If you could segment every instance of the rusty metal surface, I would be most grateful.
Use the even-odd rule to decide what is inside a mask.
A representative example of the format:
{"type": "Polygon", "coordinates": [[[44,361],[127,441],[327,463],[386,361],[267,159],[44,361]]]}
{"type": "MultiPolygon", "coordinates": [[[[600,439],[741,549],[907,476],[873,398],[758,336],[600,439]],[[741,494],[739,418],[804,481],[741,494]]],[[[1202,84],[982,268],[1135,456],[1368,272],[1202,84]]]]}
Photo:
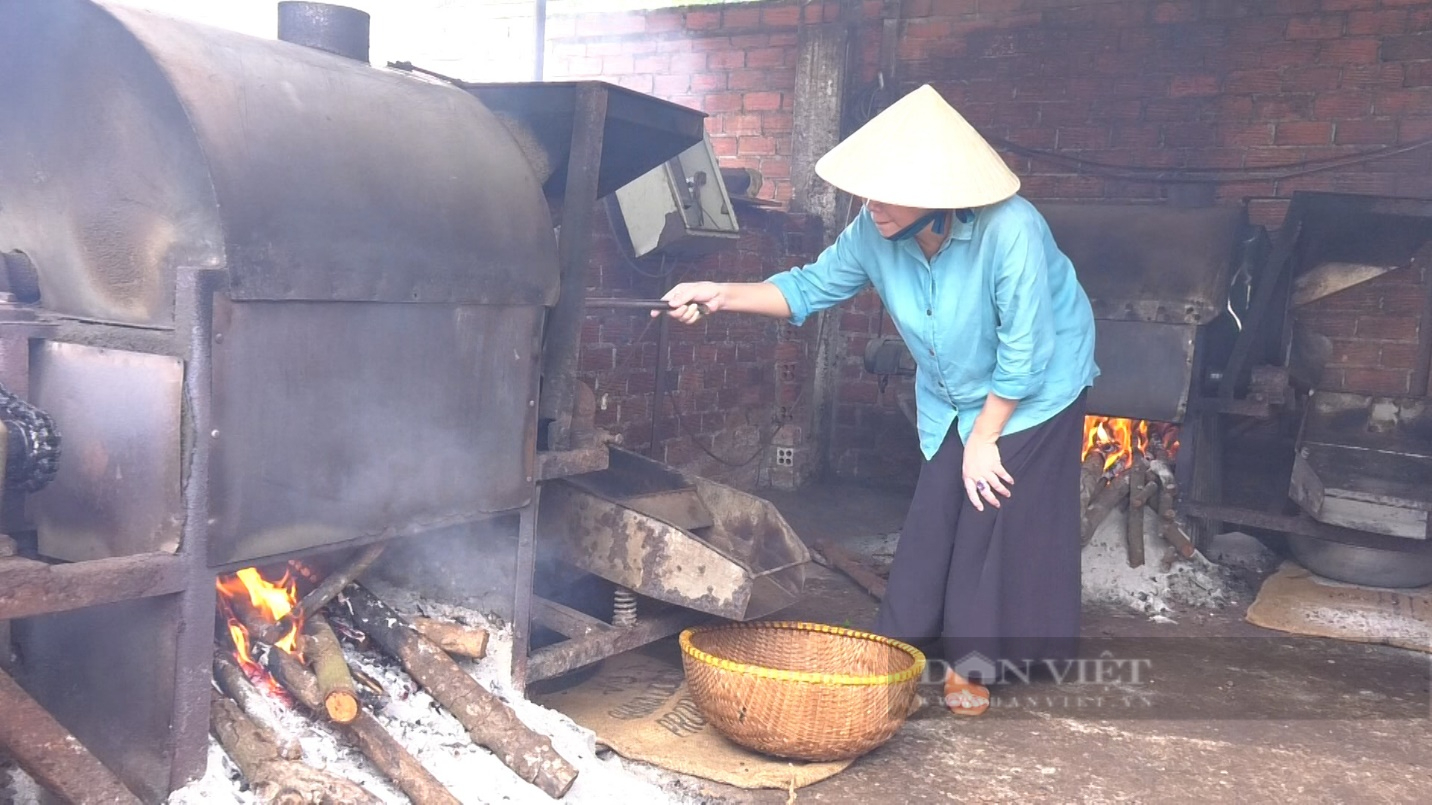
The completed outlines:
{"type": "Polygon", "coordinates": [[[1196,326],[1152,323],[1136,321],[1102,319],[1096,321],[1095,359],[1102,371],[1088,395],[1088,413],[1171,422],[1181,422],[1186,411],[1193,375],[1196,326]]]}
{"type": "Polygon", "coordinates": [[[176,596],[174,617],[178,624],[174,654],[170,740],[166,749],[169,761],[169,789],[174,790],[203,775],[207,766],[212,675],[208,669],[213,646],[213,614],[217,603],[212,571],[207,568],[208,540],[211,529],[209,500],[212,441],[201,437],[212,428],[212,330],[214,298],[225,277],[217,270],[184,268],[179,271],[176,289],[176,334],[182,339],[178,349],[186,360],[184,466],[184,528],[179,554],[187,578],[184,590],[176,596]]]}
{"type": "Polygon", "coordinates": [[[1290,485],[1290,496],[1314,518],[1329,524],[1391,536],[1422,540],[1429,538],[1429,520],[1432,516],[1432,406],[1424,399],[1402,399],[1320,391],[1312,395],[1307,406],[1290,485]]]}
{"type": "Polygon", "coordinates": [[[683,630],[710,621],[710,616],[684,609],[677,608],[638,622],[635,626],[624,628],[610,628],[548,646],[533,652],[528,663],[527,683],[548,679],[679,633],[683,630]]]}
{"type": "Polygon", "coordinates": [[[563,604],[535,596],[532,601],[532,621],[559,634],[569,638],[582,637],[597,633],[609,631],[618,627],[563,604]]]}
{"type": "Polygon", "coordinates": [[[709,528],[716,524],[712,514],[703,502],[698,492],[693,488],[657,492],[629,497],[622,501],[622,505],[646,515],[686,530],[709,528]]]}
{"type": "Polygon", "coordinates": [[[739,620],[750,598],[750,578],[745,568],[695,536],[604,499],[592,496],[561,481],[544,485],[541,527],[544,536],[559,538],[560,557],[575,566],[648,597],[739,620]]]}
{"type": "MultiPolygon", "coordinates": [[[[175,596],[161,596],[14,621],[14,638],[24,663],[16,675],[32,696],[145,802],[162,802],[169,791],[172,737],[170,722],[173,712],[177,633],[182,629],[175,596]]],[[[212,615],[207,624],[212,645],[212,615]]]]}
{"type": "Polygon", "coordinates": [[[570,479],[570,483],[590,493],[615,502],[622,502],[635,496],[675,490],[692,488],[693,484],[684,476],[667,465],[624,449],[615,447],[609,449],[609,465],[604,471],[581,475],[570,479]]]}
{"type": "Polygon", "coordinates": [[[34,353],[32,401],[50,413],[65,436],[67,451],[54,482],[28,500],[37,527],[41,554],[54,558],[75,561],[158,551],[173,552],[178,548],[184,519],[180,499],[180,450],[182,362],[174,358],[47,341],[34,353]]]}
{"type": "Polygon", "coordinates": [[[91,560],[82,562],[53,564],[17,557],[0,558],[0,621],[78,609],[125,600],[177,593],[185,587],[185,575],[181,559],[168,553],[150,553],[116,558],[91,560]]]}
{"type": "Polygon", "coordinates": [[[542,481],[608,469],[609,463],[609,450],[606,444],[599,444],[595,446],[565,451],[539,451],[536,456],[537,472],[536,477],[538,481],[542,481]]]}
{"type": "Polygon", "coordinates": [[[514,687],[519,691],[524,691],[528,683],[527,664],[531,641],[531,627],[537,548],[537,525],[541,495],[544,486],[535,486],[529,504],[520,512],[512,588],[513,592],[512,605],[513,639],[510,666],[514,687]]]}
{"type": "Polygon", "coordinates": [[[11,757],[33,778],[68,802],[115,803],[119,805],[138,805],[140,801],[95,757],[16,683],[9,675],[0,670],[0,711],[6,715],[0,722],[0,751],[11,757]]]}
{"type": "Polygon", "coordinates": [[[774,505],[763,499],[713,481],[693,476],[692,480],[702,501],[714,517],[715,526],[701,532],[705,540],[727,555],[738,557],[753,575],[750,594],[742,620],[750,620],[774,613],[798,600],[804,587],[805,569],[812,559],[807,548],[774,505]]]}
{"type": "Polygon", "coordinates": [[[1222,313],[1227,302],[1228,282],[1246,226],[1246,212],[1242,206],[1223,206],[1200,209],[1184,209],[1154,205],[1041,202],[1036,205],[1047,221],[1059,247],[1072,261],[1097,318],[1191,324],[1206,323],[1222,313]]]}
{"type": "Polygon", "coordinates": [[[702,503],[712,516],[713,525],[698,532],[678,527],[582,489],[566,480],[544,486],[541,520],[542,533],[555,542],[556,552],[564,561],[642,595],[714,615],[740,620],[760,618],[795,602],[803,589],[805,565],[811,559],[805,546],[768,502],[713,482],[691,479],[702,503]]]}
{"type": "Polygon", "coordinates": [[[0,29],[27,32],[0,49],[0,143],[0,185],[8,188],[0,220],[0,251],[20,249],[35,260],[46,307],[75,316],[149,326],[170,327],[176,266],[228,267],[235,299],[327,299],[542,305],[556,301],[556,245],[543,193],[518,147],[494,115],[462,89],[379,69],[316,50],[82,0],[20,0],[0,4],[0,29]]]}
{"type": "Polygon", "coordinates": [[[408,534],[522,508],[532,496],[535,434],[536,355],[541,309],[333,303],[231,303],[220,299],[214,316],[214,439],[211,566],[370,536],[408,534]]]}
{"type": "Polygon", "coordinates": [[[712,513],[703,502],[697,488],[683,476],[665,465],[626,450],[611,448],[609,465],[605,470],[572,477],[569,483],[585,491],[679,528],[688,530],[712,527],[715,523],[712,513]]]}
{"type": "Polygon", "coordinates": [[[559,269],[559,297],[547,320],[542,349],[542,394],[540,402],[540,417],[551,422],[544,434],[547,449],[565,450],[574,447],[572,431],[576,396],[576,378],[587,276],[593,214],[598,194],[598,183],[603,154],[608,95],[600,85],[588,84],[579,88],[574,99],[573,128],[561,210],[562,214],[558,245],[559,269]]]}

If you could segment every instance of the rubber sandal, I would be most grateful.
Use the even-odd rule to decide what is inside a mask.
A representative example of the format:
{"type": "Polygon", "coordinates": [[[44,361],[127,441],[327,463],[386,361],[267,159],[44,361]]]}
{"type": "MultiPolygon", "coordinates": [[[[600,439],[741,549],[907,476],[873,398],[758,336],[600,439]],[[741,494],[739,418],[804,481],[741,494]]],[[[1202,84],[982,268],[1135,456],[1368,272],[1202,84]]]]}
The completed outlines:
{"type": "Polygon", "coordinates": [[[990,694],[985,686],[960,680],[951,672],[944,681],[944,704],[953,714],[972,717],[981,715],[990,707],[990,694]]]}

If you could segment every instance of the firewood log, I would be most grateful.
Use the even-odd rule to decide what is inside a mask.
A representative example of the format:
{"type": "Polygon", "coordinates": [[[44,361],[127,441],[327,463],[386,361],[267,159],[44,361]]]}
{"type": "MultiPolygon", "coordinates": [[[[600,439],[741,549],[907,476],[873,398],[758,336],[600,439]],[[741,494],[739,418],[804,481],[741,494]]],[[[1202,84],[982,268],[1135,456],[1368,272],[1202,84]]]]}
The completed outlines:
{"type": "Polygon", "coordinates": [[[1147,558],[1144,554],[1144,514],[1148,509],[1148,500],[1159,490],[1156,481],[1146,481],[1147,471],[1141,466],[1130,472],[1128,480],[1128,530],[1124,536],[1128,545],[1128,567],[1142,567],[1147,558]]]}
{"type": "Polygon", "coordinates": [[[321,615],[314,613],[306,617],[303,628],[303,655],[315,674],[324,704],[324,710],[331,721],[341,724],[350,723],[357,717],[359,710],[356,688],[341,647],[332,629],[321,615]]]}
{"type": "Polygon", "coordinates": [[[238,767],[255,795],[264,803],[280,803],[284,805],[310,805],[317,802],[326,805],[378,805],[381,801],[359,785],[296,761],[281,758],[276,747],[242,711],[236,703],[216,693],[211,700],[211,730],[225,751],[238,767]]]}
{"type": "Polygon", "coordinates": [[[1172,495],[1177,493],[1178,487],[1175,474],[1170,466],[1162,460],[1155,459],[1148,462],[1149,471],[1157,477],[1161,486],[1172,495]]]}
{"type": "Polygon", "coordinates": [[[886,593],[888,582],[873,571],[848,551],[826,540],[816,540],[812,544],[832,565],[858,584],[877,600],[883,600],[886,593]]]}
{"type": "MultiPolygon", "coordinates": [[[[399,787],[417,805],[458,805],[459,801],[414,757],[388,733],[370,713],[359,710],[354,719],[338,725],[343,734],[389,779],[399,787]]],[[[318,678],[291,655],[281,651],[270,651],[266,663],[270,671],[298,702],[317,716],[326,713],[326,704],[318,678]]]]}
{"type": "Polygon", "coordinates": [[[274,707],[275,702],[256,688],[236,661],[225,650],[217,650],[214,659],[214,676],[219,688],[239,705],[241,709],[277,748],[280,757],[287,760],[299,760],[302,756],[301,744],[279,721],[274,707]]]}
{"type": "Polygon", "coordinates": [[[350,672],[355,682],[368,690],[376,696],[381,697],[387,697],[388,693],[378,681],[358,668],[354,668],[350,666],[350,672]]]}
{"type": "Polygon", "coordinates": [[[1158,500],[1158,511],[1162,525],[1161,533],[1167,543],[1184,559],[1191,558],[1195,552],[1195,547],[1190,539],[1183,532],[1176,518],[1175,493],[1173,487],[1165,485],[1160,492],[1158,500]]]}
{"type": "Polygon", "coordinates": [[[1081,464],[1080,477],[1080,498],[1081,512],[1086,509],[1095,495],[1103,485],[1102,482],[1104,455],[1095,449],[1081,464]]]}
{"type": "Polygon", "coordinates": [[[1098,528],[1119,504],[1128,498],[1130,482],[1128,473],[1122,473],[1114,478],[1106,487],[1097,493],[1083,512],[1084,517],[1082,522],[1081,545],[1088,545],[1098,528]]]}
{"type": "Polygon", "coordinates": [[[433,642],[448,653],[472,659],[484,659],[489,635],[484,629],[419,617],[412,620],[413,627],[424,637],[433,642]]]}
{"type": "Polygon", "coordinates": [[[295,622],[300,622],[309,615],[318,613],[347,586],[352,583],[367,570],[386,548],[386,543],[380,542],[368,546],[349,563],[330,574],[296,604],[291,612],[279,620],[277,628],[282,633],[287,633],[295,622]]]}
{"type": "Polygon", "coordinates": [[[462,723],[475,743],[490,750],[519,776],[554,798],[562,798],[577,778],[579,772],[552,748],[550,739],[529,729],[506,704],[480,685],[443,651],[417,633],[400,614],[359,584],[353,584],[345,593],[345,601],[357,625],[389,653],[397,658],[412,677],[462,723]]]}

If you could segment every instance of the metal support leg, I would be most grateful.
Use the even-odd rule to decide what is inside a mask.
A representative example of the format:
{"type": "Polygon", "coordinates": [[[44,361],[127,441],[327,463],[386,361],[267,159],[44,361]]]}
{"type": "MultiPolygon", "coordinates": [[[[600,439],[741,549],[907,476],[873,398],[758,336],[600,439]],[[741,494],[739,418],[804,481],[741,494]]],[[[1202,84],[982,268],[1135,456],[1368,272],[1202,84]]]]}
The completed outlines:
{"type": "Polygon", "coordinates": [[[576,372],[586,284],[586,270],[590,248],[592,223],[597,196],[607,110],[607,89],[595,83],[586,83],[578,88],[562,210],[558,248],[561,275],[558,301],[550,316],[544,338],[543,386],[539,413],[541,419],[550,421],[546,450],[564,450],[570,447],[570,423],[575,395],[576,372]]]}
{"type": "Polygon", "coordinates": [[[514,686],[518,692],[524,691],[528,680],[528,658],[533,608],[533,586],[536,558],[536,527],[542,486],[538,483],[534,488],[532,501],[520,514],[515,575],[513,618],[512,676],[514,686]]]}
{"type": "Polygon", "coordinates": [[[186,588],[177,595],[178,630],[175,658],[174,710],[171,725],[172,757],[169,786],[176,789],[203,775],[207,760],[216,596],[213,573],[207,566],[209,522],[208,496],[212,419],[211,392],[211,356],[213,297],[223,272],[204,270],[181,270],[178,279],[176,314],[177,332],[188,338],[183,395],[187,421],[187,470],[182,488],[186,519],[179,553],[186,573],[186,588]]]}

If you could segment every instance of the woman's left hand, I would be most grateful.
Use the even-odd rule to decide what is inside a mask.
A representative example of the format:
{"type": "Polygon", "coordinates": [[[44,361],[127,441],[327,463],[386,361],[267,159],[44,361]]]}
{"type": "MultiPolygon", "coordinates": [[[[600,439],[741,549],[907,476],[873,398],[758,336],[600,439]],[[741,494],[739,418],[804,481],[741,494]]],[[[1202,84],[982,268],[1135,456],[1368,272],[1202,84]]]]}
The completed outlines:
{"type": "Polygon", "coordinates": [[[996,508],[1001,506],[999,496],[1010,497],[1014,480],[1003,467],[997,442],[992,440],[973,439],[965,448],[963,466],[963,478],[967,494],[977,511],[983,511],[986,502],[996,508]]]}

